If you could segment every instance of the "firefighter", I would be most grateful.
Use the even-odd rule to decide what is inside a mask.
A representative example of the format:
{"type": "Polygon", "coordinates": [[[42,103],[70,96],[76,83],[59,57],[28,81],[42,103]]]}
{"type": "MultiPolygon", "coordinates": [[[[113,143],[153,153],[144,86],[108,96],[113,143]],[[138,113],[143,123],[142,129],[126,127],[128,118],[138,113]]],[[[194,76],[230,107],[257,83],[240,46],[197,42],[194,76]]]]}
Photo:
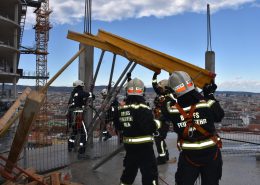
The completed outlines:
{"type": "Polygon", "coordinates": [[[124,146],[126,153],[123,164],[124,168],[121,178],[121,185],[131,185],[134,181],[136,176],[139,168],[142,175],[142,185],[158,185],[158,171],[156,161],[156,159],[153,148],[153,135],[160,126],[159,120],[154,120],[153,116],[152,111],[146,104],[144,96],[144,85],[142,81],[138,78],[134,78],[128,82],[126,86],[126,90],[127,96],[126,95],[125,105],[120,106],[116,109],[114,122],[117,130],[122,133],[124,146]]]}
{"type": "Polygon", "coordinates": [[[83,90],[84,84],[84,82],[80,80],[76,80],[73,84],[74,89],[72,90],[68,104],[68,127],[73,130],[70,134],[70,137],[68,141],[68,151],[72,151],[72,150],[75,146],[75,142],[77,134],[80,134],[80,140],[78,153],[81,154],[85,153],[85,148],[87,137],[87,131],[86,124],[85,126],[83,119],[84,121],[83,111],[84,113],[84,107],[86,104],[87,99],[90,98],[95,99],[95,95],[90,92],[86,92],[83,90]]]}
{"type": "Polygon", "coordinates": [[[158,84],[157,81],[157,77],[159,73],[154,72],[152,83],[153,88],[157,95],[156,96],[154,100],[154,106],[155,104],[154,110],[153,108],[155,118],[160,120],[162,125],[160,129],[158,129],[159,135],[155,137],[155,142],[158,154],[157,160],[157,164],[159,165],[164,164],[169,160],[169,154],[165,140],[167,136],[167,134],[169,130],[169,123],[161,113],[161,106],[162,106],[165,99],[165,95],[169,94],[168,93],[167,89],[165,88],[168,84],[168,80],[167,79],[161,80],[158,84]]]}
{"type": "Polygon", "coordinates": [[[193,185],[200,174],[201,177],[202,185],[218,185],[222,172],[222,159],[220,150],[221,146],[221,141],[216,132],[214,122],[220,122],[224,116],[224,112],[219,103],[215,98],[213,94],[217,87],[214,83],[207,85],[203,88],[204,97],[197,91],[191,78],[186,72],[180,71],[174,71],[168,80],[169,89],[174,93],[177,98],[177,104],[173,99],[167,98],[161,112],[173,122],[174,130],[178,136],[178,147],[180,151],[177,169],[175,176],[175,181],[177,185],[193,185]]]}
{"type": "MultiPolygon", "coordinates": [[[[115,100],[111,103],[110,108],[106,111],[105,118],[104,123],[105,121],[105,125],[102,126],[104,127],[100,129],[103,130],[103,137],[104,135],[103,141],[107,141],[108,139],[112,137],[112,136],[109,132],[109,127],[108,129],[109,125],[111,127],[113,124],[110,123],[113,122],[114,111],[115,109],[119,104],[118,100],[117,99],[116,97],[115,100]]],[[[108,94],[108,90],[105,88],[106,89],[102,89],[101,94],[103,99],[105,99],[106,98],[108,94]]]]}

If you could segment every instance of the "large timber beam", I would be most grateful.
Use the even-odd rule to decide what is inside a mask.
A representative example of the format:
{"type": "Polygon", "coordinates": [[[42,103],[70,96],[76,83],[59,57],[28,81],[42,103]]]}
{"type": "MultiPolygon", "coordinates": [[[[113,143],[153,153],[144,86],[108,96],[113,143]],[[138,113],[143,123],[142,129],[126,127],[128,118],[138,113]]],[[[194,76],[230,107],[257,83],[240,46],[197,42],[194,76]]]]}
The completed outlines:
{"type": "Polygon", "coordinates": [[[19,116],[19,124],[16,131],[15,136],[12,143],[11,149],[8,156],[8,160],[5,166],[5,170],[9,173],[12,172],[13,168],[14,168],[13,164],[17,164],[16,163],[23,148],[26,142],[26,138],[27,138],[32,124],[36,118],[37,115],[46,97],[46,93],[48,89],[48,88],[52,83],[55,79],[56,80],[63,71],[85,50],[85,47],[83,47],[51,78],[44,87],[39,90],[39,92],[33,91],[31,91],[27,98],[23,109],[20,113],[15,116],[16,119],[11,120],[14,122],[19,116]]]}
{"type": "Polygon", "coordinates": [[[137,63],[153,71],[158,72],[160,71],[160,68],[155,67],[146,62],[139,58],[125,51],[106,42],[96,36],[91,35],[87,34],[83,34],[71,31],[68,31],[67,38],[81,43],[87,45],[91,46],[107,51],[120,55],[129,59],[129,60],[133,60],[137,63]]]}
{"type": "Polygon", "coordinates": [[[0,119],[0,137],[4,134],[13,123],[11,122],[10,121],[13,115],[17,113],[17,110],[20,106],[23,101],[25,101],[26,97],[28,96],[31,91],[31,90],[28,86],[23,92],[16,100],[8,110],[0,119]]]}
{"type": "Polygon", "coordinates": [[[36,119],[37,114],[39,111],[45,97],[45,93],[39,93],[35,91],[32,91],[28,96],[26,100],[22,114],[20,118],[19,123],[11,148],[5,168],[8,172],[11,172],[14,166],[11,164],[16,164],[16,163],[23,148],[25,143],[25,139],[27,138],[29,130],[33,121],[36,119]]]}
{"type": "Polygon", "coordinates": [[[170,56],[166,54],[150,48],[134,42],[118,36],[107,32],[102,30],[99,30],[97,37],[101,39],[116,47],[121,49],[134,56],[137,57],[147,64],[147,65],[152,66],[156,68],[162,69],[169,72],[177,71],[181,70],[182,71],[186,71],[193,79],[195,84],[200,88],[202,88],[206,83],[210,83],[215,76],[217,76],[213,73],[209,71],[189,63],[174,57],[170,56]]]}

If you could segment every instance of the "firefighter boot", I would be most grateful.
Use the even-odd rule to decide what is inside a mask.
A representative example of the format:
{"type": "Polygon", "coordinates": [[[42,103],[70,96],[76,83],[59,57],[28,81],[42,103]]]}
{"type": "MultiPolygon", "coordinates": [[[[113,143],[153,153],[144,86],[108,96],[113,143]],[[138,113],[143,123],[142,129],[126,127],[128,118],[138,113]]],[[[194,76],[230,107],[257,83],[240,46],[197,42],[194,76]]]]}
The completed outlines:
{"type": "Polygon", "coordinates": [[[86,149],[85,143],[81,142],[80,142],[79,146],[80,144],[78,151],[79,154],[84,154],[85,152],[85,147],[86,149]]]}
{"type": "Polygon", "coordinates": [[[108,139],[112,137],[110,133],[107,131],[104,133],[104,137],[103,141],[107,141],[108,139]]]}
{"type": "Polygon", "coordinates": [[[161,156],[157,157],[157,165],[161,165],[166,163],[167,162],[167,158],[165,157],[159,157],[161,156]]]}
{"type": "Polygon", "coordinates": [[[170,160],[169,159],[169,153],[167,149],[166,151],[166,161],[170,160]]]}
{"type": "Polygon", "coordinates": [[[84,154],[85,152],[85,146],[80,146],[82,147],[79,147],[78,153],[80,154],[84,154]]]}
{"type": "Polygon", "coordinates": [[[74,143],[75,142],[71,141],[71,139],[69,139],[68,144],[68,151],[71,152],[74,147],[74,143]]]}

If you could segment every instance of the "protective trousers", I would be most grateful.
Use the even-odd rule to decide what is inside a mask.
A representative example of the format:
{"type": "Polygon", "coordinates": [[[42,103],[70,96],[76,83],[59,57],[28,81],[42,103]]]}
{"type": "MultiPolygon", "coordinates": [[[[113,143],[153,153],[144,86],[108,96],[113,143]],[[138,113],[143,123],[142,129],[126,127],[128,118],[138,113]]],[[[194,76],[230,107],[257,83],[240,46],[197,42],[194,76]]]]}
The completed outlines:
{"type": "Polygon", "coordinates": [[[162,125],[161,128],[158,129],[159,135],[155,137],[154,137],[157,150],[159,156],[157,157],[167,161],[168,159],[169,161],[169,155],[167,147],[165,140],[167,136],[167,134],[169,130],[169,126],[165,121],[161,121],[162,125]]]}
{"type": "Polygon", "coordinates": [[[139,147],[135,150],[136,149],[126,149],[126,155],[123,162],[124,168],[122,175],[120,179],[121,180],[121,184],[125,184],[130,185],[134,182],[136,176],[139,168],[142,175],[142,184],[145,185],[158,185],[158,172],[155,155],[154,152],[152,145],[148,146],[142,147],[144,148],[139,147]]]}
{"type": "Polygon", "coordinates": [[[179,158],[177,171],[175,175],[175,179],[176,185],[194,185],[199,175],[201,175],[201,185],[219,185],[219,180],[221,179],[222,173],[222,159],[220,150],[218,150],[218,154],[216,159],[213,159],[206,164],[201,166],[195,166],[188,161],[183,152],[181,152],[179,158]]]}
{"type": "Polygon", "coordinates": [[[72,132],[70,133],[70,137],[68,141],[68,150],[70,151],[75,147],[77,135],[79,135],[79,143],[81,149],[82,147],[81,151],[78,152],[83,153],[84,153],[85,150],[84,150],[86,143],[86,135],[87,133],[86,128],[83,122],[83,119],[82,114],[74,114],[73,117],[73,122],[69,124],[72,129],[72,132]]]}

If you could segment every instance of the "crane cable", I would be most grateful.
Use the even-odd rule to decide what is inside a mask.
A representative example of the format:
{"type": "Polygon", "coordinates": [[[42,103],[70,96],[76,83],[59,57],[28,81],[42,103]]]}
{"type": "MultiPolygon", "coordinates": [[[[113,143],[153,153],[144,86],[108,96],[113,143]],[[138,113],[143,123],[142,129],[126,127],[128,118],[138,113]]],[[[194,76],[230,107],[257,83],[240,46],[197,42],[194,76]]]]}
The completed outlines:
{"type": "Polygon", "coordinates": [[[92,8],[92,0],[85,0],[85,6],[84,21],[84,33],[88,33],[91,34],[91,28],[92,16],[91,14],[92,10],[91,6],[92,8]]]}
{"type": "Polygon", "coordinates": [[[207,51],[212,51],[211,38],[211,31],[210,16],[210,6],[211,5],[207,4],[207,51]]]}

